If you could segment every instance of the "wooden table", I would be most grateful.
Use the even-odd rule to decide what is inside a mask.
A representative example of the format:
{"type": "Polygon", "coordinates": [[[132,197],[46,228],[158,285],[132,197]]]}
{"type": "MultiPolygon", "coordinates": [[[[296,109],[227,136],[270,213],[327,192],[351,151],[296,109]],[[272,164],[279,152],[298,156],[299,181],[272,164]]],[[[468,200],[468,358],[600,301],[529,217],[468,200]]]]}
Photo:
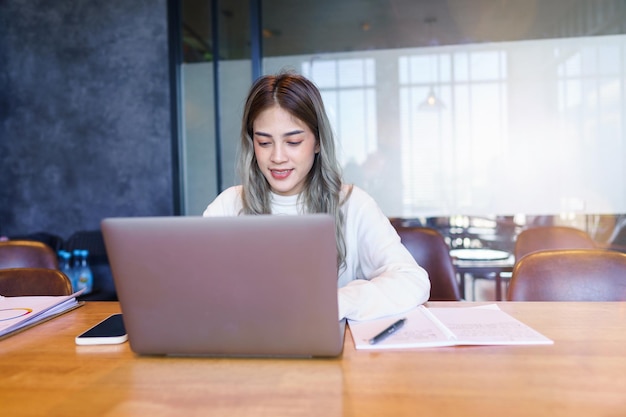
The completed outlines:
{"type": "MultiPolygon", "coordinates": [[[[249,359],[140,357],[130,351],[128,344],[113,346],[75,346],[74,336],[120,309],[116,302],[88,302],[85,306],[0,342],[0,407],[3,416],[230,416],[356,416],[507,416],[597,416],[614,417],[626,415],[626,303],[499,303],[502,309],[554,340],[555,345],[541,346],[460,347],[380,352],[356,351],[348,333],[343,356],[332,359],[249,359]]],[[[429,306],[451,306],[472,304],[439,302],[429,306]]]]}

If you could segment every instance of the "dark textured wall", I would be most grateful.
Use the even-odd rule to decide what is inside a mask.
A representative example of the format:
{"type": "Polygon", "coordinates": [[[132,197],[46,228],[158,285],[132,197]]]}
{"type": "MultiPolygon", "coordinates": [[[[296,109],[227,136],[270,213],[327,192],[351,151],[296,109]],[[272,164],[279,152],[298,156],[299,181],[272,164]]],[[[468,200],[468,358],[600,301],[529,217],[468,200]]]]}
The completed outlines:
{"type": "Polygon", "coordinates": [[[171,215],[173,210],[171,132],[166,0],[54,0],[0,0],[0,235],[20,235],[44,231],[66,238],[74,231],[99,228],[100,219],[108,216],[171,215]]]}

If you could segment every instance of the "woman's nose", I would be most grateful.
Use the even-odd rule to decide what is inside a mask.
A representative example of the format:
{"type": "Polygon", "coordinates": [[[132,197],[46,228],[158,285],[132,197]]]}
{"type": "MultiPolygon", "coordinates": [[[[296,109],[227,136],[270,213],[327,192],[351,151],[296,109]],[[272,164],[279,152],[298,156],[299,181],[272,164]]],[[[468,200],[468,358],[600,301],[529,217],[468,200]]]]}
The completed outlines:
{"type": "Polygon", "coordinates": [[[271,157],[272,162],[283,162],[287,160],[286,154],[282,147],[283,146],[278,145],[274,146],[272,150],[271,157]]]}

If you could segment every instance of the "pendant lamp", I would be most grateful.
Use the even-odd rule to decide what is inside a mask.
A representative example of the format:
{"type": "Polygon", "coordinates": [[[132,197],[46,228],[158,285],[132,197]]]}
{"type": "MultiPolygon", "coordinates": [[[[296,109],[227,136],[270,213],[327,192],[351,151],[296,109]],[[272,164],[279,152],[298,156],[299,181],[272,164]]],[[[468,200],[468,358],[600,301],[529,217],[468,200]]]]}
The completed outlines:
{"type": "Polygon", "coordinates": [[[442,100],[436,95],[432,86],[431,87],[428,94],[424,101],[420,102],[418,109],[421,111],[440,111],[446,108],[446,107],[442,100]]]}

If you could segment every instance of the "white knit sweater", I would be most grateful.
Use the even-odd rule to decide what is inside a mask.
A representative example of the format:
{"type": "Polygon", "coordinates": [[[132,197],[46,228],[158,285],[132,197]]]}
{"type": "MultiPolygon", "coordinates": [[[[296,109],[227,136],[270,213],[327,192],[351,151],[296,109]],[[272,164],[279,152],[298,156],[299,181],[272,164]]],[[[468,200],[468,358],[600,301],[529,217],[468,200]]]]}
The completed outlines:
{"type": "MultiPolygon", "coordinates": [[[[342,207],[346,221],[345,227],[346,249],[346,268],[341,269],[338,281],[339,318],[346,318],[356,320],[368,320],[402,312],[427,301],[430,291],[430,283],[426,271],[417,264],[412,256],[401,243],[398,234],[373,199],[363,190],[354,186],[349,199],[342,207]]],[[[221,193],[204,211],[203,216],[231,216],[238,215],[242,207],[241,194],[242,186],[234,186],[221,193]]],[[[283,196],[272,194],[272,215],[296,215],[302,213],[297,204],[297,196],[283,196]]]]}

